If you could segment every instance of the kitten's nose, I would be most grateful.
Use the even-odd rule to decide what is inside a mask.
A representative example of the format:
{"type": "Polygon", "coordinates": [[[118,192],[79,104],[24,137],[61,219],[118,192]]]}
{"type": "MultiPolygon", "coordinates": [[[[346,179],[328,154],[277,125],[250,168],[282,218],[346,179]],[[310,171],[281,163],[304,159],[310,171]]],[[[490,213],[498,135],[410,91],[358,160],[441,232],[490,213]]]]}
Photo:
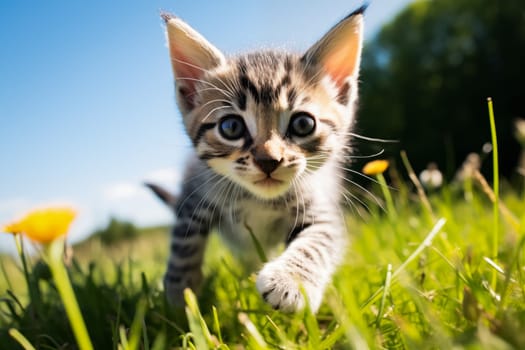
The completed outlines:
{"type": "Polygon", "coordinates": [[[254,162],[265,174],[270,175],[279,165],[282,161],[282,159],[278,160],[273,158],[267,157],[254,157],[254,162]]]}

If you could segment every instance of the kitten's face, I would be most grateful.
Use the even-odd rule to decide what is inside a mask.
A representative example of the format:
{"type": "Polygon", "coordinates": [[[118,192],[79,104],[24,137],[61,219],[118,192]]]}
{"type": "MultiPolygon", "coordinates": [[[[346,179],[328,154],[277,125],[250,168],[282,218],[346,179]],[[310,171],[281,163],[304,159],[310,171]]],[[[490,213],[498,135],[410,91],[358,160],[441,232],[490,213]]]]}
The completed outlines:
{"type": "Polygon", "coordinates": [[[277,197],[287,192],[294,181],[299,181],[302,174],[319,168],[326,159],[338,152],[344,145],[344,136],[351,122],[349,98],[339,96],[339,91],[330,80],[316,75],[316,71],[309,68],[296,56],[267,52],[241,57],[203,76],[201,82],[196,84],[195,107],[186,117],[189,133],[193,138],[195,147],[200,158],[205,160],[214,171],[231,179],[259,197],[267,199],[277,197]]]}
{"type": "Polygon", "coordinates": [[[171,56],[176,79],[178,104],[183,115],[185,126],[198,154],[215,172],[228,178],[260,198],[269,199],[279,197],[291,190],[294,183],[302,181],[302,176],[319,168],[330,158],[340,155],[346,143],[346,135],[352,123],[354,103],[357,95],[357,74],[361,44],[361,16],[343,20],[328,33],[302,57],[286,53],[259,52],[228,60],[188,25],[176,18],[166,17],[171,56]]]}

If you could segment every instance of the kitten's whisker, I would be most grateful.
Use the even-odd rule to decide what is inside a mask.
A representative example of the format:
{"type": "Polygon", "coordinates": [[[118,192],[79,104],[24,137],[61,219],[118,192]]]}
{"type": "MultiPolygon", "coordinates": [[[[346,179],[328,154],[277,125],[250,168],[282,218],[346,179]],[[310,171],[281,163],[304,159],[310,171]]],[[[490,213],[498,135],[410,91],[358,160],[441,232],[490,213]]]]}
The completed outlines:
{"type": "MultiPolygon", "coordinates": [[[[193,96],[201,93],[207,91],[218,91],[220,92],[227,97],[231,97],[230,96],[229,94],[225,94],[224,91],[220,90],[216,90],[218,89],[215,87],[209,87],[207,88],[197,89],[190,94],[189,96],[193,96]]],[[[232,88],[228,86],[221,80],[221,83],[225,85],[225,90],[231,94],[232,95],[234,94],[233,90],[229,90],[232,88]]],[[[224,100],[226,101],[230,104],[231,104],[231,100],[224,100]]]]}
{"type": "MultiPolygon", "coordinates": [[[[210,193],[215,193],[214,189],[222,183],[225,179],[224,177],[215,182],[211,187],[209,192],[208,190],[203,197],[202,195],[202,197],[195,207],[190,218],[190,221],[193,221],[194,217],[195,217],[196,213],[202,209],[204,204],[205,204],[208,199],[210,193]]],[[[211,205],[213,201],[211,199],[210,202],[207,208],[208,211],[209,209],[210,204],[211,205]]],[[[188,226],[186,233],[186,235],[188,235],[190,227],[188,226]]],[[[209,222],[213,221],[211,217],[209,222]]]]}
{"type": "Polygon", "coordinates": [[[338,176],[352,185],[357,187],[369,195],[374,201],[382,210],[386,212],[386,210],[382,203],[379,200],[375,195],[364,187],[359,184],[358,183],[338,174],[338,176]]]}
{"type": "MultiPolygon", "coordinates": [[[[374,178],[355,170],[336,163],[335,166],[340,169],[360,176],[374,183],[379,185],[379,182],[375,179],[374,178]]],[[[308,157],[307,159],[308,163],[314,166],[324,165],[324,163],[319,160],[321,158],[312,157],[308,157]]],[[[367,156],[356,156],[353,158],[372,158],[377,156],[383,153],[384,149],[379,152],[375,154],[367,156]]],[[[388,188],[392,190],[397,191],[397,189],[389,185],[387,185],[388,188]]]]}
{"type": "Polygon", "coordinates": [[[195,175],[190,178],[185,179],[179,184],[184,185],[188,183],[188,182],[193,181],[198,178],[211,175],[218,175],[215,173],[210,169],[204,169],[203,171],[198,174],[195,175]]]}
{"type": "Polygon", "coordinates": [[[205,122],[211,115],[212,114],[216,111],[219,110],[228,108],[232,108],[229,106],[221,106],[214,108],[209,112],[207,114],[202,120],[202,122],[205,122]]]}
{"type": "Polygon", "coordinates": [[[380,151],[374,154],[368,155],[348,155],[344,156],[344,158],[353,159],[363,159],[374,158],[379,156],[383,154],[385,151],[386,150],[382,149],[380,151]]]}
{"type": "MultiPolygon", "coordinates": [[[[358,188],[370,196],[374,201],[382,210],[386,212],[386,210],[382,204],[379,200],[374,194],[358,183],[347,178],[343,175],[336,173],[336,176],[354,186],[358,188]]],[[[319,169],[318,167],[314,169],[319,169]]]]}
{"type": "Polygon", "coordinates": [[[202,92],[209,91],[214,91],[218,89],[214,87],[208,87],[206,88],[196,89],[195,92],[194,90],[190,96],[195,95],[202,92]]]}
{"type": "MultiPolygon", "coordinates": [[[[300,180],[303,184],[304,182],[304,187],[306,187],[310,189],[309,193],[314,193],[315,190],[313,184],[309,183],[311,182],[306,181],[306,179],[302,178],[300,180]]],[[[312,224],[315,224],[315,220],[316,216],[311,213],[313,212],[309,211],[310,213],[310,217],[312,221],[312,224]]],[[[304,196],[303,197],[304,199],[304,196]]],[[[304,226],[304,223],[303,224],[304,226]]]]}
{"type": "MultiPolygon", "coordinates": [[[[208,208],[209,211],[212,206],[214,207],[211,209],[212,213],[212,217],[215,217],[215,212],[218,207],[222,207],[223,206],[219,204],[224,198],[225,193],[231,184],[231,182],[227,182],[226,185],[222,184],[223,181],[221,181],[221,185],[218,189],[213,191],[214,195],[214,199],[212,204],[211,202],[208,208]]],[[[221,217],[222,217],[221,213],[219,213],[218,218],[218,222],[217,226],[220,230],[221,224],[221,217]]],[[[211,230],[211,226],[212,224],[211,221],[208,229],[211,230]]],[[[226,180],[226,177],[222,178],[226,180]]]]}
{"type": "MultiPolygon", "coordinates": [[[[207,87],[209,88],[205,88],[197,89],[190,94],[189,95],[189,96],[193,96],[206,91],[217,91],[217,88],[215,87],[207,87]]],[[[221,93],[227,97],[229,97],[228,95],[224,94],[224,92],[220,91],[221,93]]],[[[232,103],[230,102],[232,101],[228,100],[227,99],[228,103],[232,103]]],[[[229,92],[231,91],[227,90],[225,90],[229,92]]]]}
{"type": "MultiPolygon", "coordinates": [[[[201,71],[202,72],[206,74],[210,73],[210,70],[204,69],[205,68],[190,63],[186,61],[181,60],[174,57],[172,57],[172,60],[177,62],[188,66],[201,71]]],[[[233,92],[229,86],[221,79],[218,80],[225,86],[227,92],[231,93],[230,97],[234,96],[233,92]]],[[[213,86],[217,89],[221,90],[221,89],[215,86],[213,86]]],[[[200,80],[201,82],[205,82],[206,81],[200,80]]],[[[181,79],[183,78],[178,78],[181,79]]]]}
{"type": "MultiPolygon", "coordinates": [[[[220,177],[220,175],[212,172],[212,176],[204,182],[202,183],[194,189],[191,193],[186,196],[182,202],[178,206],[180,209],[176,213],[177,218],[180,214],[180,210],[183,208],[186,201],[199,191],[202,187],[206,186],[209,182],[213,181],[218,177],[220,177]]],[[[188,182],[193,179],[187,179],[188,182]]]]}
{"type": "Polygon", "coordinates": [[[208,105],[210,104],[222,102],[229,105],[227,106],[230,107],[231,107],[231,101],[224,99],[213,99],[215,100],[211,100],[200,106],[199,107],[203,108],[208,105]]]}
{"type": "MultiPolygon", "coordinates": [[[[299,193],[301,197],[301,202],[303,210],[302,211],[302,221],[301,226],[304,227],[305,223],[306,216],[307,212],[306,203],[303,191],[299,191],[299,193]]],[[[301,187],[305,187],[303,182],[301,187]]],[[[301,179],[300,182],[302,183],[301,179]]]]}
{"type": "MultiPolygon", "coordinates": [[[[234,189],[236,185],[233,181],[229,181],[228,185],[226,187],[222,193],[220,195],[223,199],[220,205],[219,210],[222,214],[222,209],[228,206],[225,204],[229,202],[228,200],[231,196],[232,189],[234,189]]],[[[218,225],[219,229],[221,227],[222,219],[223,215],[220,215],[219,216],[219,220],[218,225]]],[[[215,207],[214,210],[215,212],[215,207]]]]}
{"type": "Polygon", "coordinates": [[[209,73],[210,71],[204,68],[193,64],[183,60],[181,60],[175,57],[171,56],[172,61],[174,61],[183,64],[201,71],[201,72],[205,73],[209,73]]]}
{"type": "Polygon", "coordinates": [[[238,93],[238,91],[242,91],[241,87],[237,86],[236,84],[236,80],[234,79],[226,79],[226,81],[222,79],[219,79],[220,81],[228,92],[233,96],[236,96],[238,93]]]}
{"type": "Polygon", "coordinates": [[[399,143],[399,140],[393,140],[377,138],[368,137],[352,132],[348,132],[346,133],[341,133],[341,134],[354,137],[359,139],[368,141],[386,143],[399,143]]]}
{"type": "MultiPolygon", "coordinates": [[[[336,166],[340,169],[360,176],[376,184],[381,185],[377,180],[372,177],[371,177],[356,170],[349,168],[348,168],[341,166],[336,166]]],[[[397,191],[399,190],[389,185],[387,185],[387,189],[388,188],[392,190],[397,191]]]]}
{"type": "Polygon", "coordinates": [[[298,191],[297,187],[299,187],[299,185],[296,181],[296,179],[293,179],[292,182],[292,186],[294,190],[295,200],[295,205],[296,209],[295,213],[295,217],[293,226],[290,231],[287,235],[286,241],[288,241],[290,238],[293,231],[297,225],[299,217],[299,206],[297,202],[298,200],[298,191]]]}
{"type": "Polygon", "coordinates": [[[224,89],[218,87],[210,82],[203,80],[194,78],[184,77],[176,77],[175,80],[181,80],[192,81],[208,85],[214,88],[218,91],[222,92],[224,95],[233,99],[233,95],[228,91],[224,89]]]}
{"type": "MultiPolygon", "coordinates": [[[[310,77],[298,91],[297,96],[299,96],[312,86],[312,82],[319,77],[322,73],[321,69],[320,71],[319,69],[314,75],[310,77]]],[[[306,67],[304,67],[302,75],[303,77],[306,71],[306,67]]]]}
{"type": "MultiPolygon", "coordinates": [[[[337,187],[341,190],[341,193],[345,199],[345,200],[351,207],[355,208],[356,212],[362,217],[362,215],[360,211],[359,212],[359,208],[349,197],[348,199],[348,195],[357,201],[364,207],[365,207],[368,212],[370,212],[370,209],[367,204],[360,199],[360,198],[349,191],[349,190],[339,183],[336,183],[337,187]]],[[[309,174],[313,174],[313,171],[309,170],[308,171],[309,174]]],[[[333,203],[336,204],[338,203],[333,203]]]]}
{"type": "Polygon", "coordinates": [[[232,202],[231,200],[232,205],[230,207],[230,218],[232,223],[237,222],[236,212],[237,211],[233,209],[235,208],[236,210],[237,206],[237,202],[239,194],[241,189],[240,186],[235,186],[233,195],[232,196],[232,202]]]}

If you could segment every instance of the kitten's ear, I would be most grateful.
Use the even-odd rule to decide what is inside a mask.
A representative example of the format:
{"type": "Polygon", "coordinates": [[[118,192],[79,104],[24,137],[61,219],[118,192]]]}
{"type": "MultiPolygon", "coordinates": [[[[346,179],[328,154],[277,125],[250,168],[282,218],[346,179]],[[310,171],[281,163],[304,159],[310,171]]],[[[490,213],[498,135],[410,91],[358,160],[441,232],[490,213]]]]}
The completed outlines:
{"type": "Polygon", "coordinates": [[[341,88],[350,77],[356,79],[358,74],[360,61],[363,37],[363,14],[367,6],[362,6],[342,20],[336,25],[305,53],[302,59],[308,64],[320,66],[332,79],[341,88]]]}
{"type": "Polygon", "coordinates": [[[195,87],[197,80],[201,79],[205,72],[222,64],[226,61],[222,53],[201,35],[182,20],[170,14],[164,13],[160,15],[165,21],[167,28],[167,36],[172,66],[177,85],[177,95],[180,106],[186,110],[190,110],[194,108],[195,87]]]}

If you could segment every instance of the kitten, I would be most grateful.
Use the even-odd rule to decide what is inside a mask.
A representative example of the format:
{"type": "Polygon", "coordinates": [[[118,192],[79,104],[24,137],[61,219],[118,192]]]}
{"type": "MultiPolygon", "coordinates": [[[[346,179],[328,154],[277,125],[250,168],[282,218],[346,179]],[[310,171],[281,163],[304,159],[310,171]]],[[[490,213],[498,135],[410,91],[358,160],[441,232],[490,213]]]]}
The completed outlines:
{"type": "Polygon", "coordinates": [[[208,235],[215,228],[242,258],[257,256],[251,233],[268,252],[283,243],[287,246],[282,253],[265,264],[258,273],[256,286],[263,299],[276,309],[292,312],[302,309],[307,301],[314,312],[319,309],[325,288],[344,254],[347,240],[344,219],[340,209],[343,175],[341,168],[347,147],[349,133],[353,124],[361,49],[364,6],[343,19],[302,55],[285,52],[263,51],[227,58],[201,35],[180,19],[168,14],[161,15],[166,23],[169,48],[176,85],[176,96],[186,130],[193,143],[196,155],[187,170],[180,197],[176,200],[160,188],[153,186],[153,190],[167,202],[173,204],[177,218],[172,234],[169,259],[164,281],[168,299],[175,305],[183,305],[183,290],[188,287],[197,291],[202,280],[201,265],[208,235]],[[303,299],[302,288],[307,299],[303,299]]]}

